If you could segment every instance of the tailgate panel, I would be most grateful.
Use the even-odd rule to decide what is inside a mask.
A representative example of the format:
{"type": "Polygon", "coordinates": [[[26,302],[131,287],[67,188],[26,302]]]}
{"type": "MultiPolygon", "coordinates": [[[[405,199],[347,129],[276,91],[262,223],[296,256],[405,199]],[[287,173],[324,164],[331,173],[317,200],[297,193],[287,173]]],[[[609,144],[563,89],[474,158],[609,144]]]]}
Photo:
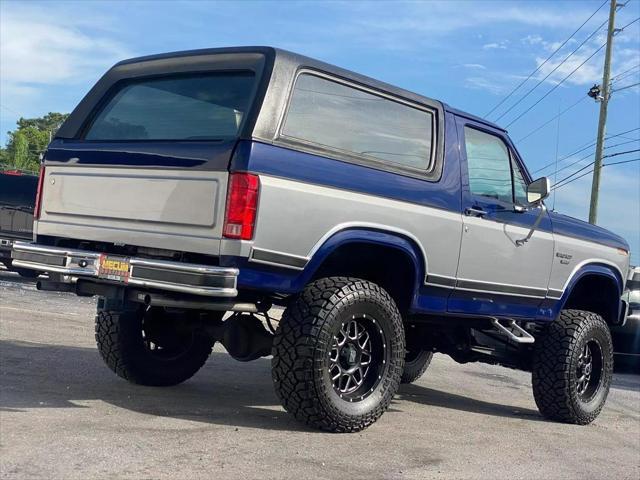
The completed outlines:
{"type": "Polygon", "coordinates": [[[38,235],[49,235],[179,250],[185,250],[188,244],[190,251],[218,255],[221,233],[228,172],[216,171],[109,167],[63,166],[47,165],[43,188],[43,208],[37,231],[38,235]]]}
{"type": "Polygon", "coordinates": [[[188,172],[163,171],[133,172],[127,171],[118,173],[107,170],[82,168],[77,171],[67,171],[74,169],[65,168],[49,172],[45,199],[43,206],[47,214],[71,217],[78,216],[128,220],[135,218],[137,222],[147,222],[168,223],[208,227],[214,227],[216,219],[215,205],[217,200],[220,180],[218,175],[205,172],[192,173],[188,172]]]}

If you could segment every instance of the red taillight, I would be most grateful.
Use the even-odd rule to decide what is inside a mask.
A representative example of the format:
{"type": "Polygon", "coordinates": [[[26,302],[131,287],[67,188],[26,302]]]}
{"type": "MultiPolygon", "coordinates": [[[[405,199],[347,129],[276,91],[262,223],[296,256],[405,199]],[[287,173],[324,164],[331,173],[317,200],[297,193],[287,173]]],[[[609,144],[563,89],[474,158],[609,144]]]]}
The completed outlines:
{"type": "Polygon", "coordinates": [[[41,165],[37,187],[35,203],[34,212],[34,219],[40,219],[41,200],[43,187],[43,183],[45,175],[45,167],[41,165]]]}
{"type": "Polygon", "coordinates": [[[253,238],[254,231],[259,192],[260,181],[258,176],[246,173],[232,173],[229,178],[229,183],[227,197],[225,220],[223,230],[223,237],[234,239],[249,240],[253,238]]]}

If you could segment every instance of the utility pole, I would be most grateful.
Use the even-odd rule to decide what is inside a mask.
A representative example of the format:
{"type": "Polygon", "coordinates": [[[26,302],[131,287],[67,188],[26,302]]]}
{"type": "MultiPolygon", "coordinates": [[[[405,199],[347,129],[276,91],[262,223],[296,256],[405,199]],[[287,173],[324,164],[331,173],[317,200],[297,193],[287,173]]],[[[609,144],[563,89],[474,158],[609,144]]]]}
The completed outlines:
{"type": "Polygon", "coordinates": [[[607,40],[605,55],[601,100],[595,157],[591,194],[589,216],[589,223],[593,224],[597,224],[597,212],[600,183],[606,126],[608,103],[610,96],[610,80],[611,60],[613,45],[613,38],[615,34],[615,15],[617,8],[617,0],[611,0],[608,25],[607,40]]]}

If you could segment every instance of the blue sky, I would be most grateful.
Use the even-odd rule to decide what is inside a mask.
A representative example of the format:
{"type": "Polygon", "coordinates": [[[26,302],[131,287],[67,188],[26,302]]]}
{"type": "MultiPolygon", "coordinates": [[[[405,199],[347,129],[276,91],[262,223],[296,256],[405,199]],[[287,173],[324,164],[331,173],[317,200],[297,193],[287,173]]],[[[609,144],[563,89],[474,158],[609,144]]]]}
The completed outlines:
{"type": "MultiPolygon", "coordinates": [[[[105,70],[122,58],[176,50],[235,45],[272,45],[306,54],[440,100],[483,117],[601,5],[603,1],[542,1],[308,2],[266,1],[206,2],[132,1],[20,2],[0,1],[0,141],[4,143],[18,116],[38,116],[50,111],[69,112],[105,70]]],[[[589,98],[582,101],[564,115],[520,142],[527,134],[579,100],[592,84],[601,82],[603,50],[508,129],[531,171],[536,170],[560,157],[566,156],[595,140],[599,106],[589,98]]],[[[598,223],[624,236],[632,246],[634,264],[640,263],[640,162],[604,168],[598,223]]],[[[517,106],[497,122],[505,127],[604,44],[604,30],[600,30],[517,106]]],[[[640,82],[640,35],[640,20],[615,37],[613,75],[631,70],[615,84],[620,87],[640,82]]],[[[636,87],[614,93],[609,108],[608,134],[615,134],[640,127],[640,89],[636,87]]],[[[530,81],[489,118],[494,119],[545,76],[607,18],[608,8],[606,4],[574,38],[535,74],[530,81]]],[[[591,174],[557,191],[555,209],[582,219],[587,218],[591,174]]],[[[640,148],[640,129],[608,141],[608,146],[630,142],[607,150],[607,154],[640,148]]],[[[618,13],[616,26],[623,26],[640,16],[640,0],[631,0],[618,13]]],[[[559,166],[577,163],[558,174],[558,180],[594,159],[578,160],[594,150],[590,148],[566,158],[559,166]]],[[[638,152],[619,156],[615,160],[639,158],[638,152]]],[[[553,175],[553,168],[537,173],[553,175]]]]}

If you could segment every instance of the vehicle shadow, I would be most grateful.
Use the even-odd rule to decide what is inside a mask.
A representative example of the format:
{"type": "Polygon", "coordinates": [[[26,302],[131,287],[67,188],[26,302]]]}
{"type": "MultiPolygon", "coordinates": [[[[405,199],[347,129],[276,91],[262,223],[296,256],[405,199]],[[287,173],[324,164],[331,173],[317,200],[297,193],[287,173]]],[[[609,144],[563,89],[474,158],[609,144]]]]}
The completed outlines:
{"type": "MultiPolygon", "coordinates": [[[[183,384],[168,388],[136,386],[120,379],[104,365],[95,348],[85,348],[0,340],[0,412],[21,412],[34,408],[91,408],[86,402],[96,400],[140,413],[229,426],[292,431],[310,431],[283,411],[273,389],[270,376],[270,362],[267,358],[244,364],[236,361],[224,353],[214,352],[205,367],[195,376],[183,384]]],[[[413,384],[402,386],[389,412],[402,411],[402,402],[413,402],[425,405],[495,416],[539,421],[543,420],[536,411],[497,403],[491,403],[413,384]]]]}
{"type": "Polygon", "coordinates": [[[485,401],[441,391],[426,387],[414,384],[401,386],[398,394],[398,398],[404,401],[409,401],[425,405],[493,416],[509,418],[517,418],[532,421],[547,421],[541,417],[537,410],[490,402],[485,401]]]}

